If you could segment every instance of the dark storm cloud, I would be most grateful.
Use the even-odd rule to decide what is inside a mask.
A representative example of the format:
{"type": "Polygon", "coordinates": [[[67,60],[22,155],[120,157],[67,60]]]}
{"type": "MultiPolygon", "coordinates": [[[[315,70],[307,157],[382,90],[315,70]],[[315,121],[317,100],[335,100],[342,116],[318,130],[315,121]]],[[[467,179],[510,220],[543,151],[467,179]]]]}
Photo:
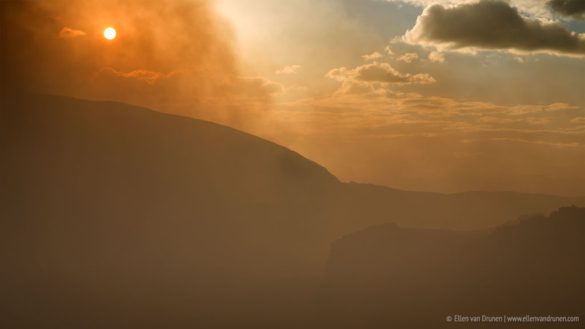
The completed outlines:
{"type": "Polygon", "coordinates": [[[504,49],[530,52],[535,51],[547,51],[562,54],[580,55],[585,53],[585,38],[581,35],[570,31],[558,23],[546,23],[536,20],[527,19],[521,16],[517,9],[502,1],[488,0],[483,0],[476,3],[463,4],[453,7],[444,7],[440,5],[433,5],[425,9],[422,15],[418,17],[415,27],[406,34],[406,40],[412,42],[424,42],[446,46],[453,49],[459,49],[469,47],[487,49],[504,49]]]}
{"type": "Polygon", "coordinates": [[[577,18],[585,18],[585,0],[550,0],[548,3],[549,7],[555,11],[565,16],[577,18]]]}

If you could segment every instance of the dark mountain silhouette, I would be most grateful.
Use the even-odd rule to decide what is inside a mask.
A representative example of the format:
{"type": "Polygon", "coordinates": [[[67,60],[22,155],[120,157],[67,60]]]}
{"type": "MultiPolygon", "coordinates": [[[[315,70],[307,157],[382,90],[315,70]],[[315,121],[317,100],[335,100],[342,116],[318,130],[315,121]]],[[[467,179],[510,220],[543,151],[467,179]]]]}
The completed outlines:
{"type": "Polygon", "coordinates": [[[336,225],[347,224],[347,228],[340,230],[340,234],[354,232],[372,224],[395,223],[406,227],[417,228],[425,228],[467,230],[484,229],[493,227],[514,220],[520,216],[527,215],[546,213],[563,206],[576,205],[585,205],[585,198],[569,198],[546,195],[529,194],[510,192],[473,192],[450,194],[402,191],[373,185],[349,183],[342,184],[336,197],[336,225]]]}
{"type": "Polygon", "coordinates": [[[454,326],[445,321],[446,316],[455,314],[499,316],[504,315],[584,315],[582,305],[585,305],[585,261],[582,254],[585,249],[585,208],[565,207],[554,212],[549,216],[536,216],[522,219],[488,231],[466,232],[408,229],[389,224],[370,228],[344,237],[334,242],[327,273],[329,299],[336,301],[329,313],[350,314],[347,319],[335,319],[346,323],[366,315],[378,319],[377,325],[383,327],[392,324],[404,327],[444,327],[454,326]]]}
{"type": "Polygon", "coordinates": [[[149,328],[214,327],[231,320],[220,313],[232,305],[252,304],[258,291],[274,291],[267,288],[250,293],[252,285],[276,286],[271,282],[291,278],[291,287],[296,277],[315,273],[325,258],[324,225],[320,196],[340,183],[326,170],[291,151],[250,135],[211,123],[168,115],[116,103],[83,101],[59,96],[3,97],[0,122],[2,179],[0,243],[2,295],[0,308],[9,315],[0,319],[1,328],[149,328]]]}
{"type": "Polygon", "coordinates": [[[465,193],[452,195],[400,191],[382,187],[340,182],[324,168],[285,148],[253,136],[212,123],[160,113],[119,103],[89,101],[53,96],[3,94],[0,115],[1,170],[0,247],[4,319],[13,328],[64,327],[107,328],[150,327],[230,327],[245,321],[288,321],[308,312],[306,298],[314,294],[319,275],[323,270],[331,241],[338,237],[373,225],[392,222],[411,227],[471,229],[495,226],[525,214],[547,212],[564,205],[585,204],[585,199],[512,193],[465,193]]]}

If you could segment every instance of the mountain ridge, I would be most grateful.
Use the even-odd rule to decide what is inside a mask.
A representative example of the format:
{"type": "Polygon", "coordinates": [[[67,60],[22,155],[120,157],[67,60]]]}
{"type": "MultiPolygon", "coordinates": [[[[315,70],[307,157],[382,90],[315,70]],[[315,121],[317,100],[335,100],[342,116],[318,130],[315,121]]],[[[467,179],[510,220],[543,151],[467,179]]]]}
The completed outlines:
{"type": "MultiPolygon", "coordinates": [[[[472,192],[449,194],[400,190],[378,185],[341,182],[324,167],[287,148],[238,130],[210,122],[158,112],[149,109],[108,101],[88,101],[63,96],[37,95],[13,96],[3,97],[3,140],[8,142],[3,149],[17,154],[34,150],[49,152],[49,163],[54,158],[62,162],[82,160],[79,166],[93,172],[85,173],[92,177],[99,168],[88,161],[92,159],[110,167],[112,176],[121,168],[127,177],[118,177],[123,181],[141,169],[145,178],[156,176],[158,185],[175,175],[170,186],[163,188],[172,190],[180,184],[186,190],[192,184],[204,185],[214,191],[217,196],[250,197],[264,189],[266,193],[257,196],[257,202],[284,192],[289,195],[305,184],[314,200],[329,207],[339,206],[323,216],[331,218],[336,217],[350,225],[334,234],[348,233],[371,224],[393,222],[415,227],[448,227],[458,229],[473,229],[477,227],[493,227],[523,215],[550,211],[561,206],[585,204],[585,198],[576,198],[514,192],[472,192]],[[421,205],[440,216],[430,221],[421,205]],[[371,218],[362,224],[358,217],[371,218]],[[97,147],[94,155],[89,151],[89,147],[97,147]],[[481,209],[488,209],[493,213],[488,216],[481,209]],[[354,219],[348,218],[348,213],[353,213],[354,219]],[[220,186],[223,182],[231,187],[220,186]],[[73,159],[64,159],[73,154],[73,159]],[[14,141],[25,143],[20,146],[14,141]],[[53,144],[43,145],[52,140],[53,144]]],[[[34,174],[40,171],[34,168],[40,160],[37,153],[36,158],[4,165],[9,169],[30,167],[34,174]]],[[[136,177],[131,183],[141,184],[141,178],[136,177]]],[[[67,172],[61,171],[61,175],[68,176],[67,172]]]]}
{"type": "Polygon", "coordinates": [[[161,113],[115,102],[91,102],[59,96],[2,95],[0,114],[0,142],[2,182],[0,194],[0,257],[2,261],[3,309],[9,310],[13,323],[31,323],[20,327],[36,328],[69,320],[73,327],[87,327],[87,318],[98,318],[103,327],[120,327],[116,319],[126,319],[136,327],[155,328],[197,323],[192,310],[203,313],[207,325],[219,321],[216,313],[233,303],[232,311],[245,313],[248,305],[261,308],[271,304],[273,294],[285,297],[274,306],[290,316],[287,296],[291,296],[301,311],[308,307],[306,296],[314,296],[317,278],[324,276],[332,240],[374,225],[393,223],[413,229],[451,228],[464,230],[494,227],[525,214],[550,211],[566,205],[584,203],[581,199],[520,194],[462,194],[453,196],[434,193],[409,192],[376,186],[341,182],[322,167],[283,147],[257,137],[215,124],[161,113]],[[95,316],[102,311],[109,316],[95,316]]]}
{"type": "Polygon", "coordinates": [[[340,314],[349,314],[348,308],[356,312],[374,312],[381,323],[392,324],[400,323],[402,327],[427,327],[432,322],[434,327],[450,326],[442,319],[456,311],[460,314],[558,314],[582,315],[585,265],[581,255],[585,230],[585,208],[571,206],[557,209],[546,216],[541,215],[523,218],[487,231],[467,232],[429,229],[411,229],[389,224],[371,227],[345,236],[333,242],[326,279],[330,298],[343,300],[336,312],[340,314]],[[411,324],[411,317],[422,316],[416,313],[419,308],[428,312],[420,320],[427,325],[411,324]]]}
{"type": "MultiPolygon", "coordinates": [[[[148,112],[160,115],[179,118],[202,125],[206,125],[218,129],[224,129],[232,133],[240,134],[246,138],[252,138],[257,141],[281,148],[286,151],[290,152],[311,163],[321,168],[329,175],[333,177],[338,181],[345,184],[362,186],[398,192],[424,194],[446,196],[475,195],[492,195],[496,194],[513,195],[525,195],[547,197],[563,198],[581,200],[585,200],[585,195],[571,196],[543,193],[526,192],[510,190],[492,190],[488,191],[474,190],[455,192],[445,192],[402,189],[380,184],[366,182],[348,181],[343,181],[330,172],[326,167],[312,160],[301,153],[293,149],[244,131],[211,121],[173,113],[162,112],[142,106],[127,104],[118,101],[108,100],[89,100],[77,97],[60,95],[42,94],[20,94],[18,98],[31,97],[43,97],[47,98],[69,100],[77,102],[81,104],[85,103],[99,105],[118,107],[123,106],[127,109],[148,112]]],[[[14,98],[14,96],[6,98],[9,99],[14,98]]]]}

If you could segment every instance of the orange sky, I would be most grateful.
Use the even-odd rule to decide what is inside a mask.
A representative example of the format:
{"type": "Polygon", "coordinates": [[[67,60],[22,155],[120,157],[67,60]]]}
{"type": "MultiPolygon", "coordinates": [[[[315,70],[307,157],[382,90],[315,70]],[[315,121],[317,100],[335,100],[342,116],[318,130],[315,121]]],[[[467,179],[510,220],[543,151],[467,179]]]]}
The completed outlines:
{"type": "Polygon", "coordinates": [[[283,144],[324,165],[341,179],[379,184],[406,189],[452,192],[471,190],[508,190],[585,196],[585,36],[585,23],[582,13],[563,13],[542,1],[516,0],[510,2],[444,1],[432,7],[429,1],[335,0],[246,1],[226,0],[184,0],[168,1],[142,0],[68,1],[2,1],[2,31],[3,54],[3,85],[93,99],[109,99],[147,106],[162,111],[211,120],[233,126],[283,144]],[[102,33],[108,25],[117,28],[119,37],[112,41],[104,40],[102,33]],[[439,13],[449,18],[449,30],[439,19],[439,13]],[[494,33],[492,23],[500,28],[494,33]]]}

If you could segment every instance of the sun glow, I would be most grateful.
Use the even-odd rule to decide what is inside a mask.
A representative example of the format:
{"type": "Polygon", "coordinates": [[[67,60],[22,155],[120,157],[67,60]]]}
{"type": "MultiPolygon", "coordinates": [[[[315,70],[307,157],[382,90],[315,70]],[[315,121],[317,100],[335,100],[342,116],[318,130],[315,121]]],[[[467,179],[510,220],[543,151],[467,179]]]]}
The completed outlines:
{"type": "Polygon", "coordinates": [[[113,40],[115,39],[117,35],[117,31],[112,27],[108,27],[103,31],[103,35],[105,39],[109,40],[113,40]]]}

